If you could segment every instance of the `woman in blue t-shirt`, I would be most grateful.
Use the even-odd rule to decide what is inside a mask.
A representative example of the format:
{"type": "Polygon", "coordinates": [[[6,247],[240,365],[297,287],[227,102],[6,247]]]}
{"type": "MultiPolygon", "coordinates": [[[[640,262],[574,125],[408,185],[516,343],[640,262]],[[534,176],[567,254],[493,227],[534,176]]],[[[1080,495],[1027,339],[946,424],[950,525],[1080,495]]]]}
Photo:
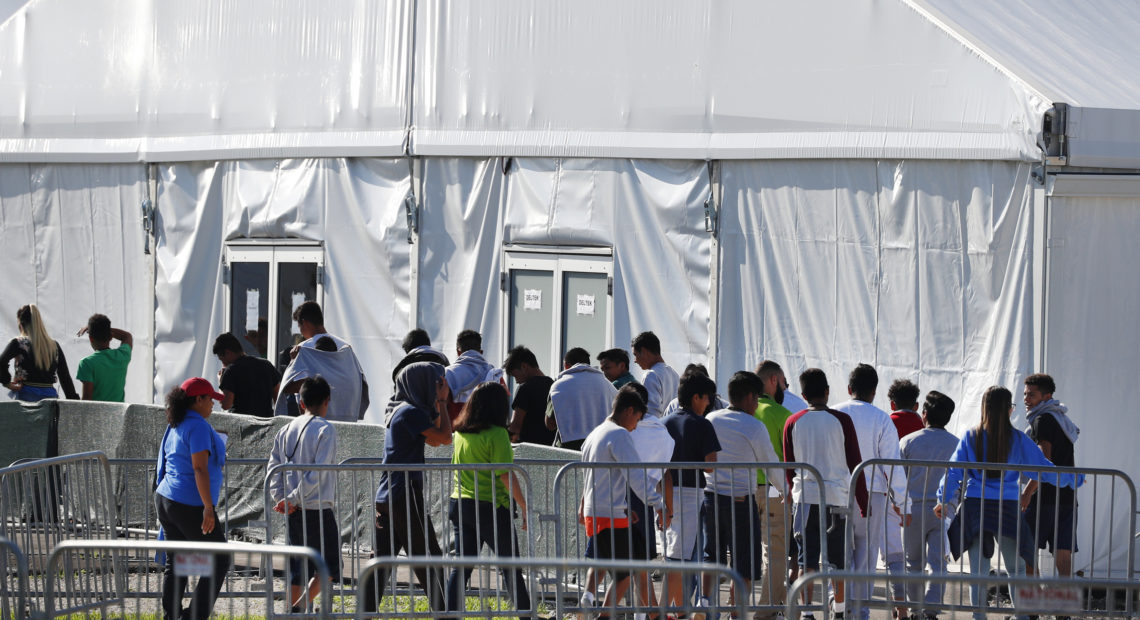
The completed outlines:
{"type": "MultiPolygon", "coordinates": [[[[934,510],[938,519],[951,514],[958,497],[964,496],[948,532],[952,552],[957,558],[964,551],[968,555],[972,574],[987,575],[995,545],[1000,552],[1010,573],[1034,575],[1035,571],[1034,537],[1019,508],[1019,477],[1038,479],[1060,486],[1076,486],[1073,474],[1059,474],[1043,471],[1017,471],[949,467],[938,490],[939,503],[934,510]],[[960,491],[964,478],[966,490],[960,491]]],[[[966,431],[950,461],[961,463],[984,463],[1037,466],[1044,469],[1054,467],[1040,449],[1025,433],[1013,428],[1010,418],[1013,407],[1012,393],[1004,387],[992,386],[984,393],[979,427],[966,431]]],[[[981,605],[981,588],[971,584],[971,604],[977,607],[981,605]]],[[[973,617],[983,620],[986,614],[976,611],[973,617]]]]}
{"type": "MultiPolygon", "coordinates": [[[[452,523],[458,554],[462,557],[477,558],[484,543],[500,557],[514,558],[520,555],[511,512],[511,497],[516,501],[522,514],[522,529],[527,528],[525,495],[515,475],[505,469],[501,471],[457,471],[449,508],[449,519],[452,523]]],[[[458,465],[488,463],[505,464],[513,462],[513,452],[507,427],[510,410],[510,396],[502,385],[496,382],[485,382],[474,390],[455,422],[452,464],[458,465]]],[[[530,610],[531,604],[523,571],[514,569],[502,569],[502,575],[517,610],[530,610]]],[[[463,611],[463,594],[473,568],[453,569],[448,580],[448,610],[463,611]]]]}
{"type": "MultiPolygon", "coordinates": [[[[210,416],[214,400],[222,401],[223,397],[205,378],[191,378],[172,390],[166,397],[166,412],[168,425],[160,446],[157,466],[155,500],[157,515],[167,540],[182,541],[225,542],[225,534],[214,513],[222,482],[222,468],[225,462],[225,442],[206,420],[210,416]]],[[[229,567],[229,557],[225,554],[214,555],[215,568],[212,578],[200,578],[188,614],[182,610],[182,594],[186,586],[186,577],[176,577],[174,570],[174,554],[166,554],[162,588],[162,601],[165,619],[172,620],[181,618],[204,619],[209,617],[229,567]]]]}

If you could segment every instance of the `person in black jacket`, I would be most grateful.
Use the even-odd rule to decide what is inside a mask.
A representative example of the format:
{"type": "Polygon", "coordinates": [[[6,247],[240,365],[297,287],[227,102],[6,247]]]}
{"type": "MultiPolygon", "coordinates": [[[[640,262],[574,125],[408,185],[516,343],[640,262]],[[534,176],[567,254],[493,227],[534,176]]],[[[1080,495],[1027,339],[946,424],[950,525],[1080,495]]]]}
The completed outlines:
{"type": "Polygon", "coordinates": [[[63,352],[58,343],[49,336],[45,328],[38,308],[33,303],[19,308],[16,315],[21,336],[11,340],[0,356],[0,382],[10,390],[9,396],[15,400],[35,402],[48,398],[58,398],[58,393],[54,387],[57,377],[67,399],[79,399],[63,352]],[[15,374],[9,373],[9,363],[15,361],[15,374]]]}

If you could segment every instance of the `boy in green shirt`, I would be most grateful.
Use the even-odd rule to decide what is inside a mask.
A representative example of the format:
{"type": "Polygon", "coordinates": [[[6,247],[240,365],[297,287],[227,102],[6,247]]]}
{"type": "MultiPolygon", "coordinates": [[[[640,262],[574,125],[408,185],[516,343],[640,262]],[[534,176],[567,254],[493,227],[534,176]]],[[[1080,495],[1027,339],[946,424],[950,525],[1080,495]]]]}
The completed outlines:
{"type": "Polygon", "coordinates": [[[82,360],[79,364],[76,377],[82,384],[82,400],[90,400],[116,402],[125,402],[125,384],[127,368],[131,358],[133,338],[129,332],[111,327],[111,321],[106,315],[94,314],[89,318],[87,326],[79,330],[78,336],[88,335],[90,343],[95,352],[82,360]],[[119,340],[121,345],[111,350],[110,343],[112,339],[119,340]]]}

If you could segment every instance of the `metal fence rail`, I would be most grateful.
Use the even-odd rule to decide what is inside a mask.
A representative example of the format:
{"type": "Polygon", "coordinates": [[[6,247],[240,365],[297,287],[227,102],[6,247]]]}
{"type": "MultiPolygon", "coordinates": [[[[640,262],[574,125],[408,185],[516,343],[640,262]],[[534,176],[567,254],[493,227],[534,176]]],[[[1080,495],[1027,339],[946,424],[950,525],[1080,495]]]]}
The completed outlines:
{"type": "MultiPolygon", "coordinates": [[[[159,541],[68,540],[60,543],[49,555],[43,602],[44,617],[49,618],[78,614],[87,617],[150,617],[163,615],[162,600],[153,593],[140,592],[134,583],[139,577],[134,570],[120,574],[106,572],[122,570],[126,563],[121,559],[156,553],[174,554],[175,576],[198,580],[214,577],[215,557],[226,556],[231,566],[246,556],[271,563],[293,558],[309,562],[320,586],[319,604],[304,611],[309,617],[326,618],[334,603],[329,584],[329,572],[319,554],[305,547],[240,543],[190,543],[159,541]]],[[[219,598],[213,609],[216,614],[235,618],[272,617],[291,613],[286,574],[284,582],[268,579],[265,589],[255,589],[248,580],[226,579],[221,592],[230,596],[219,598]]],[[[200,613],[192,601],[191,586],[182,605],[200,613]]]]}
{"type": "Polygon", "coordinates": [[[110,477],[106,456],[99,452],[90,452],[45,459],[20,461],[7,468],[0,469],[0,536],[6,537],[19,548],[27,562],[28,576],[26,592],[32,600],[43,591],[46,561],[50,552],[64,541],[71,539],[109,539],[115,537],[116,514],[110,487],[110,477]]]}
{"type": "Polygon", "coordinates": [[[5,579],[0,584],[0,618],[21,618],[31,616],[33,611],[28,605],[27,597],[28,587],[28,568],[26,559],[21,551],[14,542],[6,538],[0,537],[0,563],[6,571],[5,579]]]}
{"type": "MultiPolygon", "coordinates": [[[[827,506],[826,490],[818,470],[805,463],[599,463],[577,462],[564,465],[555,477],[552,519],[557,519],[555,557],[565,559],[594,558],[598,536],[608,536],[612,547],[620,541],[632,547],[634,537],[644,537],[649,557],[669,557],[674,560],[701,561],[729,566],[745,580],[738,597],[749,612],[774,613],[782,610],[787,579],[786,552],[780,547],[791,545],[796,528],[792,516],[801,512],[801,525],[807,525],[810,505],[803,501],[796,503],[790,499],[768,503],[769,487],[757,488],[757,470],[765,469],[781,494],[785,492],[785,472],[791,470],[803,480],[814,480],[820,489],[820,505],[827,506]],[[639,476],[662,480],[659,490],[664,493],[664,470],[674,471],[670,479],[683,481],[704,471],[709,484],[706,488],[689,487],[682,490],[674,486],[673,513],[668,529],[655,522],[653,513],[642,513],[640,528],[632,523],[618,535],[627,540],[614,541],[613,529],[603,531],[591,542],[579,520],[578,509],[587,484],[598,471],[608,474],[622,471],[625,489],[616,495],[635,498],[633,481],[639,476]],[[765,552],[772,558],[767,569],[762,565],[765,552]]],[[[675,602],[699,601],[698,587],[714,595],[719,591],[710,585],[663,580],[669,599],[675,602]]],[[[592,587],[598,576],[589,570],[556,572],[552,569],[538,576],[545,585],[566,578],[569,586],[592,587]]],[[[829,520],[835,518],[831,510],[817,510],[810,529],[816,530],[823,564],[827,565],[827,532],[829,520]]],[[[613,495],[607,491],[598,501],[608,503],[613,495]]]]}
{"type": "MultiPolygon", "coordinates": [[[[999,614],[1024,618],[1049,615],[1056,616],[1110,618],[1135,616],[1134,602],[1140,589],[1140,581],[1100,579],[1048,578],[1016,576],[950,574],[938,577],[952,595],[948,602],[927,607],[924,611],[944,619],[991,614],[999,614]],[[971,604],[967,593],[971,587],[987,594],[978,605],[971,604]],[[1095,596],[1106,595],[1107,605],[1096,603],[1095,596]]],[[[823,611],[822,619],[832,618],[835,614],[828,604],[828,584],[844,582],[848,589],[857,584],[871,586],[882,579],[882,575],[868,572],[835,571],[808,575],[797,580],[789,591],[785,616],[790,619],[800,618],[800,612],[823,611]],[[814,589],[815,601],[805,601],[804,596],[809,588],[814,589]]],[[[906,574],[897,577],[905,585],[923,585],[929,577],[922,575],[906,574]]],[[[847,600],[845,617],[857,616],[859,610],[858,601],[847,600]]]]}
{"type": "MultiPolygon", "coordinates": [[[[310,544],[325,551],[323,541],[307,539],[325,528],[334,529],[343,547],[337,551],[343,560],[345,575],[356,576],[370,557],[376,553],[375,543],[381,542],[393,553],[400,552],[400,541],[410,541],[421,532],[429,539],[433,537],[441,553],[461,553],[457,532],[467,532],[470,537],[504,535],[504,551],[523,557],[532,557],[533,542],[532,529],[522,529],[523,520],[534,522],[533,516],[523,513],[510,498],[510,512],[519,517],[503,523],[487,501],[469,505],[473,510],[462,510],[463,504],[451,498],[457,492],[456,479],[460,474],[470,474],[476,496],[494,495],[498,473],[509,473],[515,476],[528,503],[534,496],[527,471],[517,464],[456,464],[436,462],[415,466],[353,462],[336,465],[281,464],[266,472],[263,496],[267,540],[283,542],[290,526],[310,544]],[[422,503],[402,502],[385,512],[384,523],[380,524],[374,499],[382,475],[406,477],[414,473],[422,478],[422,503]],[[271,496],[274,481],[287,479],[299,488],[301,497],[310,496],[325,510],[299,510],[290,516],[274,511],[276,502],[271,496]],[[333,476],[335,481],[333,497],[319,497],[320,475],[333,476]],[[480,477],[479,472],[494,476],[489,489],[480,477]],[[477,509],[483,503],[488,510],[477,509]]],[[[351,591],[342,580],[334,587],[338,596],[351,591]]],[[[402,551],[414,556],[414,549],[405,546],[402,551]]],[[[477,550],[484,545],[467,542],[477,550]]]]}
{"type": "Polygon", "coordinates": [[[872,514],[864,519],[848,519],[847,527],[848,570],[876,573],[887,586],[883,598],[872,595],[873,587],[861,581],[850,594],[868,607],[909,609],[920,608],[928,598],[937,597],[937,587],[925,592],[913,582],[908,589],[900,577],[906,573],[920,573],[928,567],[933,574],[990,572],[989,560],[977,560],[981,566],[970,566],[963,545],[963,536],[953,534],[968,520],[967,532],[977,524],[996,525],[996,547],[1006,544],[1006,553],[994,553],[993,571],[999,574],[1024,575],[1026,562],[1023,558],[1011,564],[1005,556],[1015,557],[1018,549],[1032,549],[1034,573],[1053,566],[1054,556],[1038,548],[1038,534],[1072,541],[1095,549],[1107,541],[1109,547],[1124,547],[1128,556],[1123,566],[1113,565],[1111,553],[1103,564],[1090,564],[1084,572],[1087,576],[1109,578],[1119,574],[1133,580],[1136,490],[1130,478],[1120,470],[1029,466],[1002,464],[952,463],[941,461],[870,459],[860,464],[849,479],[852,490],[859,476],[866,474],[869,488],[876,477],[888,489],[914,487],[904,500],[891,493],[872,495],[872,514]],[[1057,500],[1047,501],[1039,487],[1034,498],[1046,509],[1024,513],[1018,499],[1000,501],[1003,492],[1018,498],[1027,481],[1045,474],[1060,475],[1083,480],[1078,493],[1090,509],[1079,517],[1099,524],[1104,516],[1097,513],[1105,499],[1110,511],[1107,531],[1093,527],[1090,540],[1078,540],[1077,521],[1063,520],[1064,510],[1079,510],[1074,503],[1057,506],[1057,500]],[[982,487],[982,497],[968,508],[962,498],[967,484],[946,491],[947,501],[957,508],[961,523],[950,526],[952,518],[938,519],[932,511],[936,501],[928,497],[929,490],[938,486],[947,470],[960,472],[964,480],[970,471],[995,473],[988,479],[1002,486],[997,492],[982,487]],[[999,473],[1018,473],[1019,482],[1006,481],[999,473]],[[896,514],[892,504],[910,512],[909,518],[896,514]],[[884,570],[880,569],[878,554],[870,555],[881,547],[884,570]]]}
{"type": "MultiPolygon", "coordinates": [[[[670,606],[657,596],[658,604],[647,604],[641,594],[654,587],[651,581],[639,580],[638,575],[647,575],[655,569],[663,570],[667,575],[675,573],[686,579],[699,574],[709,575],[718,583],[722,582],[743,590],[744,584],[739,574],[723,565],[624,561],[544,559],[506,559],[500,558],[477,560],[458,558],[416,557],[385,557],[374,559],[364,566],[357,595],[358,601],[367,597],[366,584],[378,571],[393,573],[420,570],[449,574],[458,570],[471,570],[477,573],[459,600],[463,609],[433,609],[421,592],[386,598],[376,611],[357,607],[356,618],[401,618],[428,617],[499,618],[505,615],[529,618],[562,618],[569,614],[577,614],[581,617],[601,613],[616,617],[638,613],[659,614],[662,619],[668,614],[698,612],[692,605],[670,606]],[[624,600],[613,599],[608,606],[583,607],[578,602],[581,593],[578,588],[568,585],[567,575],[584,571],[588,568],[616,575],[633,575],[624,600]],[[515,608],[511,594],[493,572],[523,571],[529,591],[530,608],[515,608]],[[535,575],[539,570],[552,572],[556,576],[546,588],[537,582],[535,575]]],[[[700,612],[728,614],[744,618],[746,610],[743,600],[732,602],[720,599],[700,612]]]]}

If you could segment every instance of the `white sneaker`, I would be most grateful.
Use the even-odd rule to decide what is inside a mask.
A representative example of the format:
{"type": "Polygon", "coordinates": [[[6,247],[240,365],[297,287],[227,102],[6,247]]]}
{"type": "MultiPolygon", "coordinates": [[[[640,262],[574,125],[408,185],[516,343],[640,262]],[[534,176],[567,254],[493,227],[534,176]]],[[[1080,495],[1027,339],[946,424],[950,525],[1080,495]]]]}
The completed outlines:
{"type": "Polygon", "coordinates": [[[707,610],[711,607],[709,599],[704,596],[699,597],[694,606],[695,610],[691,616],[692,620],[706,620],[710,614],[707,610]]]}
{"type": "Polygon", "coordinates": [[[579,607],[590,608],[595,607],[597,604],[595,596],[592,592],[586,591],[581,596],[579,602],[579,607]]]}

